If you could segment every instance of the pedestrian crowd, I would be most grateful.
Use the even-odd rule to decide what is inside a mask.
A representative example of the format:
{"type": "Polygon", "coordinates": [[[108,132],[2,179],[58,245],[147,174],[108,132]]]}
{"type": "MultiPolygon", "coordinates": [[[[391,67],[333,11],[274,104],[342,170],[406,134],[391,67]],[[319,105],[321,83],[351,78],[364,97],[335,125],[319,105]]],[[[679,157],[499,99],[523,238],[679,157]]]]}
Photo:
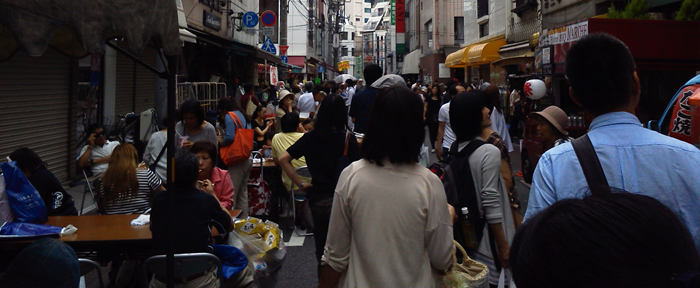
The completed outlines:
{"type": "MultiPolygon", "coordinates": [[[[564,111],[554,106],[525,113],[536,120],[538,134],[551,146],[538,160],[525,211],[517,194],[511,153],[514,149],[502,107],[521,103],[502,103],[499,88],[484,82],[478,86],[456,82],[421,86],[420,79],[411,85],[398,75],[384,75],[379,65],[367,65],[363,71],[365,86],[358,81],[291,84],[267,87],[256,95],[254,84],[243,84],[240,98],[226,97],[217,101],[217,119],[208,119],[200,102],[189,99],[180,105],[179,115],[168,115],[164,121],[176,121],[177,146],[174,191],[164,191],[167,128],[152,135],[140,163],[139,152],[131,145],[106,140],[102,126],[90,125],[88,142],[76,157],[79,166],[99,177],[95,185],[100,214],[137,214],[150,210],[155,252],[164,254],[167,241],[175,253],[212,252],[209,222],[216,222],[222,234],[234,230],[228,210],[241,210],[241,219],[251,214],[246,184],[252,169],[251,151],[258,151],[281,167],[283,191],[304,194],[313,225],[319,287],[434,287],[457,266],[457,261],[471,258],[489,269],[484,281],[491,287],[511,283],[518,287],[700,287],[700,177],[693,177],[700,166],[699,148],[644,128],[634,114],[642,91],[634,60],[625,44],[608,34],[595,33],[579,39],[565,57],[571,98],[594,117],[586,136],[573,140],[566,129],[569,119],[564,111]],[[427,149],[440,160],[427,168],[418,164],[427,149]],[[166,219],[166,200],[172,198],[174,212],[166,219]],[[241,147],[250,147],[245,157],[230,156],[241,147]],[[458,245],[468,254],[452,259],[458,245]],[[431,147],[424,147],[426,125],[431,147]],[[311,177],[298,172],[306,166],[311,177]]],[[[41,195],[51,215],[77,215],[73,201],[35,153],[23,147],[10,155],[41,195]],[[63,194],[61,203],[54,203],[54,192],[63,194]]],[[[213,269],[196,278],[181,282],[182,287],[219,287],[213,269]]],[[[114,259],[112,279],[116,280],[120,267],[135,265],[131,259],[114,259]]],[[[15,276],[5,273],[0,283],[19,283],[15,276]]],[[[254,284],[238,279],[229,287],[247,287],[254,284]]],[[[150,287],[164,287],[164,280],[154,276],[150,287]]],[[[67,245],[62,252],[73,258],[75,254],[67,245]]]]}

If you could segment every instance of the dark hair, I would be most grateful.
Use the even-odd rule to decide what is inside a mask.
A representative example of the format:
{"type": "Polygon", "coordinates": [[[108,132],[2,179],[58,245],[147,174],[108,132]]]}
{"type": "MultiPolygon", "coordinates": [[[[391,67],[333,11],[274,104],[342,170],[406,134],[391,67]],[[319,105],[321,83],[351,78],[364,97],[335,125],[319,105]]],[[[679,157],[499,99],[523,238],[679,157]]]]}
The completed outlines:
{"type": "Polygon", "coordinates": [[[32,172],[46,167],[46,163],[32,150],[26,147],[22,147],[12,152],[9,156],[11,160],[16,162],[21,171],[32,172]]]}
{"type": "Polygon", "coordinates": [[[480,135],[482,131],[483,113],[483,109],[485,106],[485,101],[486,97],[483,91],[479,90],[474,90],[467,92],[463,92],[454,97],[454,99],[450,102],[449,113],[451,127],[459,142],[468,141],[480,135]]]}
{"type": "Polygon", "coordinates": [[[698,287],[700,277],[696,274],[693,285],[679,285],[671,279],[675,276],[680,276],[692,271],[697,273],[700,261],[693,239],[685,226],[672,211],[656,199],[642,195],[622,192],[601,196],[590,196],[583,199],[568,199],[557,202],[533,217],[519,228],[514,238],[510,252],[510,261],[515,282],[519,288],[542,287],[622,287],[698,287]]]}
{"type": "Polygon", "coordinates": [[[214,162],[217,158],[217,148],[215,144],[211,142],[207,141],[197,141],[191,146],[190,151],[191,153],[195,154],[199,152],[206,152],[214,162]]]}
{"type": "Polygon", "coordinates": [[[258,115],[261,110],[265,108],[264,106],[257,106],[252,116],[253,121],[254,120],[258,118],[259,117],[258,115]]]}
{"type": "Polygon", "coordinates": [[[340,96],[336,94],[330,94],[324,98],[321,102],[318,114],[315,121],[314,127],[314,131],[325,132],[329,132],[334,129],[341,130],[345,129],[347,125],[347,109],[345,105],[345,100],[340,96]]]}
{"type": "Polygon", "coordinates": [[[182,103],[180,107],[180,114],[183,118],[185,114],[189,113],[194,115],[197,121],[197,126],[201,126],[204,120],[205,114],[204,110],[199,101],[195,99],[189,99],[182,103]]]}
{"type": "Polygon", "coordinates": [[[327,88],[326,88],[321,84],[315,84],[313,89],[313,93],[314,95],[321,92],[326,92],[324,93],[330,94],[327,88]]]}
{"type": "Polygon", "coordinates": [[[351,86],[355,85],[355,82],[351,79],[346,79],[345,84],[349,86],[351,86]]]}
{"type": "Polygon", "coordinates": [[[103,129],[103,126],[101,124],[97,123],[92,123],[94,124],[89,125],[85,131],[89,134],[91,134],[95,132],[95,130],[99,129],[103,129]]]}
{"type": "Polygon", "coordinates": [[[287,113],[280,119],[281,125],[281,129],[283,133],[288,133],[297,131],[297,128],[299,124],[299,114],[295,112],[289,112],[291,113],[287,113]]]}
{"type": "Polygon", "coordinates": [[[491,85],[484,89],[487,99],[487,106],[486,106],[490,111],[494,111],[494,107],[499,113],[502,113],[501,104],[500,90],[499,89],[496,85],[491,85]]]}
{"type": "Polygon", "coordinates": [[[253,91],[255,87],[253,83],[246,83],[243,85],[244,93],[247,93],[253,91]]]}
{"type": "Polygon", "coordinates": [[[462,86],[463,88],[465,87],[461,84],[457,83],[456,84],[449,86],[448,91],[451,97],[455,97],[458,93],[457,88],[457,86],[462,86]]]}
{"type": "Polygon", "coordinates": [[[583,37],[571,47],[566,57],[566,74],[575,97],[586,110],[598,115],[610,112],[621,107],[630,101],[632,90],[633,75],[635,68],[635,62],[627,46],[617,38],[604,33],[594,33],[583,37]]]}
{"type": "Polygon", "coordinates": [[[367,85],[365,86],[370,86],[377,80],[382,77],[383,72],[381,67],[379,65],[375,64],[370,64],[365,67],[363,72],[367,85]]]}
{"type": "Polygon", "coordinates": [[[308,81],[304,83],[304,90],[307,92],[311,92],[314,88],[314,83],[312,81],[308,81]]]}
{"type": "Polygon", "coordinates": [[[313,120],[311,119],[307,119],[301,122],[302,126],[304,126],[313,122],[313,120]]]}
{"type": "MultiPolygon", "coordinates": [[[[223,113],[226,114],[229,112],[236,111],[240,111],[242,115],[243,114],[246,121],[246,122],[250,123],[250,119],[249,117],[243,110],[238,102],[228,97],[224,97],[220,99],[219,99],[217,107],[219,113],[223,113]]],[[[225,128],[225,123],[224,119],[219,119],[220,123],[221,126],[225,128]]]]}
{"type": "Polygon", "coordinates": [[[301,92],[301,89],[298,85],[294,84],[291,87],[291,92],[296,94],[297,93],[301,92]]]}
{"type": "Polygon", "coordinates": [[[198,180],[199,170],[199,161],[197,157],[191,152],[185,149],[180,148],[176,151],[175,160],[175,177],[174,181],[175,185],[183,187],[190,186],[194,184],[198,180]]]}
{"type": "Polygon", "coordinates": [[[389,161],[396,164],[407,164],[416,163],[420,155],[420,149],[424,140],[423,103],[418,95],[403,85],[397,85],[380,90],[372,105],[369,116],[362,147],[362,154],[364,159],[381,166],[384,159],[388,157],[389,161]]]}

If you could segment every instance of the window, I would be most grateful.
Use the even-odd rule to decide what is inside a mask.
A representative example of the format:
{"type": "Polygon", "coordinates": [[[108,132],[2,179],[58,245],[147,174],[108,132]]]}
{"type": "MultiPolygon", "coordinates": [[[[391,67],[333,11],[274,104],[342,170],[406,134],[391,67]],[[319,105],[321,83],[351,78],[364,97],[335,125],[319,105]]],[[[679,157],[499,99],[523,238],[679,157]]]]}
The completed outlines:
{"type": "Polygon", "coordinates": [[[370,3],[373,1],[371,0],[364,0],[365,3],[370,3]]]}
{"type": "Polygon", "coordinates": [[[432,49],[433,47],[433,28],[432,19],[425,24],[425,28],[427,32],[427,35],[428,49],[432,49]]]}
{"type": "Polygon", "coordinates": [[[360,22],[361,20],[361,18],[360,17],[356,17],[355,20],[355,22],[360,22]]]}
{"type": "Polygon", "coordinates": [[[364,12],[367,13],[371,13],[371,8],[364,8],[364,12]]]}
{"type": "Polygon", "coordinates": [[[376,16],[380,16],[383,15],[384,11],[384,8],[379,8],[378,11],[378,15],[376,16]]]}
{"type": "Polygon", "coordinates": [[[488,22],[485,23],[480,25],[479,26],[479,35],[480,37],[484,37],[489,35],[488,26],[488,22]]]}
{"type": "Polygon", "coordinates": [[[477,18],[480,18],[489,14],[488,7],[488,0],[477,0],[477,7],[478,13],[477,18]]]}
{"type": "Polygon", "coordinates": [[[341,56],[349,56],[348,51],[348,49],[345,45],[343,48],[342,46],[341,56]]]}
{"type": "Polygon", "coordinates": [[[369,19],[370,18],[364,18],[364,23],[367,23],[369,19]]]}
{"type": "Polygon", "coordinates": [[[464,40],[464,17],[454,17],[454,27],[455,39],[454,37],[455,42],[464,40]]]}
{"type": "Polygon", "coordinates": [[[343,40],[347,40],[348,32],[340,32],[340,38],[341,42],[343,40]]]}
{"type": "Polygon", "coordinates": [[[355,36],[355,32],[351,32],[351,38],[347,40],[354,40],[355,36]]]}

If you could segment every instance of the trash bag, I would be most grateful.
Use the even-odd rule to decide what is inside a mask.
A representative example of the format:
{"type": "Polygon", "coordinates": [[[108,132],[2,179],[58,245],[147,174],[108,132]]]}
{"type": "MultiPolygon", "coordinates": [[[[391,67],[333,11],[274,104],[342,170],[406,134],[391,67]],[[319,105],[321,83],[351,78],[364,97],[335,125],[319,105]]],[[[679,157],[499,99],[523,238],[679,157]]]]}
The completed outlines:
{"type": "Polygon", "coordinates": [[[47,221],[47,210],[43,201],[38,191],[34,188],[14,161],[1,164],[0,166],[2,169],[6,185],[6,193],[11,206],[12,210],[17,222],[43,223],[47,221]]]}
{"type": "Polygon", "coordinates": [[[246,221],[257,220],[252,222],[262,224],[266,226],[273,227],[279,231],[279,235],[275,237],[278,240],[270,242],[270,234],[263,230],[262,234],[249,231],[252,233],[246,233],[247,229],[235,229],[230,234],[228,245],[239,248],[246,257],[255,270],[255,282],[260,288],[275,287],[277,281],[276,276],[284,261],[287,252],[283,240],[282,232],[277,224],[268,220],[263,223],[258,219],[250,216],[246,221]]]}
{"type": "Polygon", "coordinates": [[[248,264],[248,259],[244,253],[236,247],[225,245],[213,244],[214,254],[221,260],[222,264],[221,272],[220,270],[218,274],[226,279],[230,279],[234,275],[245,269],[248,264]]]}

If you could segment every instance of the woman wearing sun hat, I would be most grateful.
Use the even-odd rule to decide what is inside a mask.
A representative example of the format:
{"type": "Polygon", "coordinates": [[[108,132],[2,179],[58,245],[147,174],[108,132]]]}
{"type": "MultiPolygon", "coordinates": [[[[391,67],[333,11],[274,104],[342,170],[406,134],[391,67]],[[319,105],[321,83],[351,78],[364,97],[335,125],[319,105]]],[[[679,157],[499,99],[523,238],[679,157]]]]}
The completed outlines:
{"type": "Polygon", "coordinates": [[[550,106],[540,112],[534,112],[530,115],[535,117],[537,122],[537,133],[545,143],[552,143],[552,148],[565,143],[570,142],[574,139],[569,137],[567,131],[563,128],[568,126],[569,123],[567,115],[561,108],[554,106],[550,106]]]}
{"type": "Polygon", "coordinates": [[[281,118],[288,113],[292,112],[294,104],[295,94],[283,89],[280,93],[280,104],[275,113],[275,129],[276,133],[281,133],[281,118]]]}

